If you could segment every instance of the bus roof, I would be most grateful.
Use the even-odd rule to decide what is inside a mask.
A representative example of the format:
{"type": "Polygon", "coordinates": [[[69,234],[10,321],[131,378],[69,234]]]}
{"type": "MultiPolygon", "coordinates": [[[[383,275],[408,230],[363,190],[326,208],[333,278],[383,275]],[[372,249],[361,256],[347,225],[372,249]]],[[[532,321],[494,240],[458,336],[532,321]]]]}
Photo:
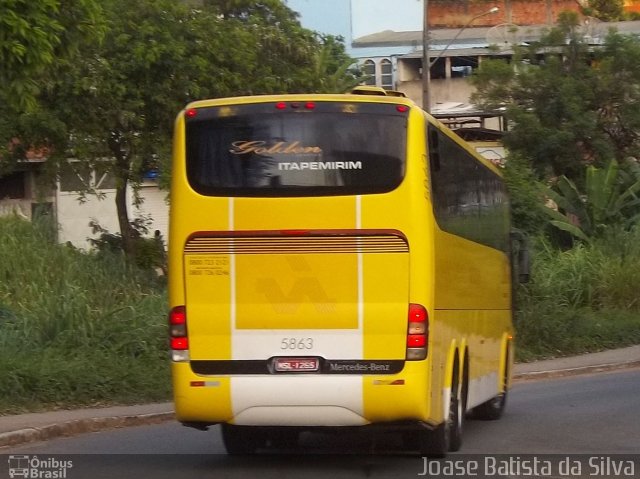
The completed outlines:
{"type": "Polygon", "coordinates": [[[350,93],[342,94],[337,93],[333,94],[315,94],[317,93],[297,94],[260,95],[229,97],[194,101],[187,105],[185,109],[234,104],[241,104],[264,103],[282,101],[301,101],[372,102],[400,104],[412,107],[419,106],[414,102],[402,94],[404,93],[393,91],[387,91],[381,88],[360,86],[355,88],[350,93]]]}

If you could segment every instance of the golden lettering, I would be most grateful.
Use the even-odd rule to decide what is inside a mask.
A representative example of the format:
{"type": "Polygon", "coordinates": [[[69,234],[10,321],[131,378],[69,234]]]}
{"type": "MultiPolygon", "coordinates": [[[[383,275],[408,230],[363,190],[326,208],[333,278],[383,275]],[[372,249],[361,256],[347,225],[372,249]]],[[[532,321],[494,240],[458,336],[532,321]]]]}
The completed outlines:
{"type": "Polygon", "coordinates": [[[243,155],[252,153],[263,156],[267,156],[277,154],[290,155],[294,154],[298,155],[303,154],[322,154],[322,149],[317,146],[304,146],[298,140],[290,142],[277,142],[272,145],[268,146],[265,141],[237,141],[232,143],[232,147],[229,151],[233,154],[239,155],[243,155]]]}

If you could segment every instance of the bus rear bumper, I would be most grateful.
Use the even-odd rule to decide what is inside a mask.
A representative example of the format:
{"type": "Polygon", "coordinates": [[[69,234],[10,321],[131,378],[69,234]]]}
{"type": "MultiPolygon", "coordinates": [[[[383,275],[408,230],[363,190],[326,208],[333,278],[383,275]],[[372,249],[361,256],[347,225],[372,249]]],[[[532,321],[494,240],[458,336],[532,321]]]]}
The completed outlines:
{"type": "Polygon", "coordinates": [[[429,416],[429,397],[426,393],[428,376],[423,365],[419,368],[417,363],[407,364],[402,373],[382,376],[349,374],[333,375],[304,374],[213,376],[204,377],[193,373],[187,363],[173,363],[173,370],[175,407],[177,419],[184,423],[209,424],[224,422],[237,425],[258,426],[333,427],[362,426],[375,423],[414,422],[434,423],[429,416]]]}
{"type": "Polygon", "coordinates": [[[367,420],[356,412],[346,407],[330,405],[317,405],[311,406],[287,405],[285,406],[254,406],[243,410],[234,416],[233,424],[240,425],[273,426],[323,427],[344,426],[360,426],[368,424],[367,420]]]}

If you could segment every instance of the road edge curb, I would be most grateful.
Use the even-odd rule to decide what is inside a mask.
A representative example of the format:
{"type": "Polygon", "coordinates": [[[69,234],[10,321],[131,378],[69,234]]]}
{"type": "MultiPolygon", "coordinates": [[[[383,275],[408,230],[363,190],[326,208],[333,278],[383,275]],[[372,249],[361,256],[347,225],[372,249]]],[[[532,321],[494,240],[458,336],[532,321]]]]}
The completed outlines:
{"type": "Polygon", "coordinates": [[[631,361],[585,366],[544,371],[538,371],[514,373],[513,378],[514,381],[522,381],[538,379],[557,378],[578,375],[612,371],[624,369],[628,369],[636,367],[640,367],[640,360],[633,360],[631,361]]]}
{"type": "Polygon", "coordinates": [[[2,433],[0,433],[0,448],[20,445],[35,442],[48,440],[61,437],[66,437],[84,433],[96,432],[108,429],[129,427],[133,426],[157,424],[175,419],[175,412],[164,412],[160,413],[155,413],[134,415],[103,417],[97,417],[73,420],[41,427],[28,428],[2,433]]]}

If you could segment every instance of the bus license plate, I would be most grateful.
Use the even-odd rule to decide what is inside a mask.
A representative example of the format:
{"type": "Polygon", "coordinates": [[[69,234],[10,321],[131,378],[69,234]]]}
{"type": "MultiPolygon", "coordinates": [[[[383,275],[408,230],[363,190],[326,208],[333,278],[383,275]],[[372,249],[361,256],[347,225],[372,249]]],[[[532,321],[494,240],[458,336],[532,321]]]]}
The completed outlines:
{"type": "Polygon", "coordinates": [[[280,358],[275,358],[274,367],[276,372],[313,372],[319,370],[319,362],[318,358],[296,358],[282,357],[280,358]]]}

